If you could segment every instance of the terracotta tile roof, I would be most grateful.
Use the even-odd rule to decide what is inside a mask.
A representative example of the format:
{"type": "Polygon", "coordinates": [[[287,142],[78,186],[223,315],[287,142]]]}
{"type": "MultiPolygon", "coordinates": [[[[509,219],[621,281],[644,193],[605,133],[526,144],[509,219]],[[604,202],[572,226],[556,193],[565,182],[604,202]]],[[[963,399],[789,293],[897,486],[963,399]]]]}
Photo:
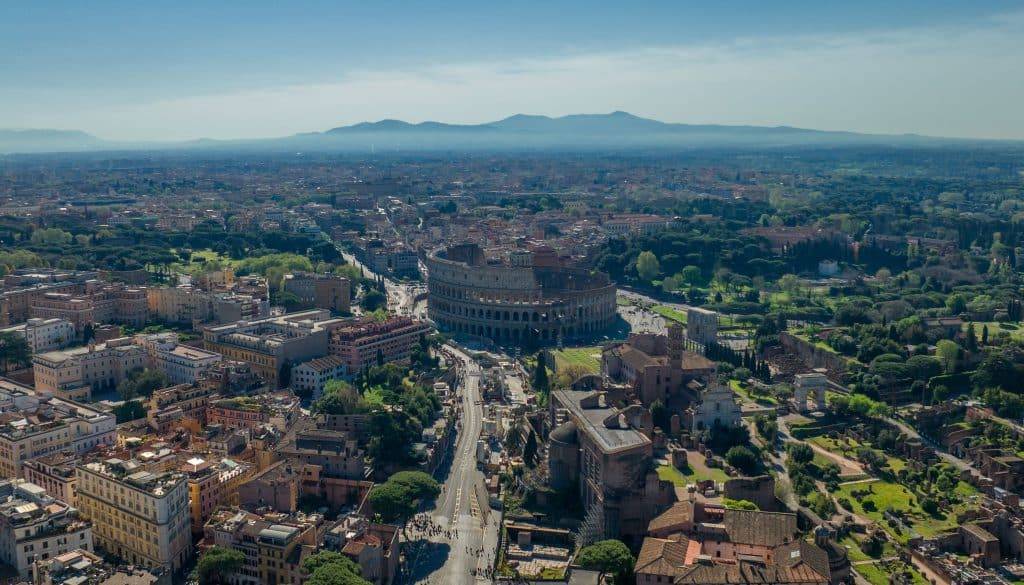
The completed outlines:
{"type": "Polygon", "coordinates": [[[635,565],[635,572],[640,573],[673,577],[681,573],[681,569],[686,565],[687,550],[692,542],[682,536],[679,540],[671,540],[648,537],[644,540],[635,565]]]}
{"type": "Polygon", "coordinates": [[[773,560],[776,565],[789,568],[795,568],[801,565],[809,566],[814,571],[820,575],[827,577],[831,575],[829,556],[827,552],[816,544],[802,539],[776,548],[773,552],[773,560]]]}
{"type": "Polygon", "coordinates": [[[695,585],[742,585],[746,584],[763,585],[828,585],[828,578],[818,573],[805,564],[800,564],[794,567],[786,567],[756,563],[740,562],[735,564],[700,562],[687,568],[675,579],[674,584],[695,585]]]}
{"type": "Polygon", "coordinates": [[[748,510],[726,509],[724,513],[723,524],[731,542],[772,547],[778,546],[793,541],[799,534],[796,515],[792,513],[770,512],[748,510]]]}
{"type": "Polygon", "coordinates": [[[668,530],[682,530],[684,525],[692,522],[694,515],[694,506],[692,502],[688,501],[679,501],[674,504],[667,510],[650,521],[648,528],[648,532],[656,532],[668,530]]]}

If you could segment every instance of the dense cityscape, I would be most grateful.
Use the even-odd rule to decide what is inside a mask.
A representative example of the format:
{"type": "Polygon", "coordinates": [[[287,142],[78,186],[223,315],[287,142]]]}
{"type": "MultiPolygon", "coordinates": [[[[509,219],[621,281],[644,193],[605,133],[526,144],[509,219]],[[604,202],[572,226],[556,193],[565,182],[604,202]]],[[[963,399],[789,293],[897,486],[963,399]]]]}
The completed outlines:
{"type": "Polygon", "coordinates": [[[1021,324],[1024,194],[1020,149],[843,150],[628,155],[318,156],[23,155],[6,157],[0,176],[1,324],[0,555],[12,583],[443,583],[484,581],[594,583],[995,583],[1024,579],[1024,518],[1018,500],[1024,482],[1021,324]]]}
{"type": "Polygon", "coordinates": [[[0,30],[0,585],[1024,585],[1024,1],[861,0],[857,2],[638,0],[401,1],[83,2],[4,2],[0,30]]]}

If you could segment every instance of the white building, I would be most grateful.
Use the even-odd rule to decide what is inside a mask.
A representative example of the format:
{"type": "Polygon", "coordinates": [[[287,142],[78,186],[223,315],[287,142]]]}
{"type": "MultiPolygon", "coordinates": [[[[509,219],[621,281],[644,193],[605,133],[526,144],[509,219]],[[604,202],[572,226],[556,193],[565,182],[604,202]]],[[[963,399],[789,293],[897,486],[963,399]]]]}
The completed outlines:
{"type": "Polygon", "coordinates": [[[178,344],[176,333],[159,333],[157,334],[139,336],[135,339],[146,350],[150,367],[160,370],[166,374],[171,384],[192,384],[196,382],[202,373],[207,371],[221,362],[222,358],[220,354],[193,347],[178,344]]]}
{"type": "Polygon", "coordinates": [[[720,383],[716,380],[712,380],[709,386],[700,390],[699,400],[690,406],[685,413],[690,422],[691,431],[695,433],[714,428],[715,426],[732,427],[740,425],[742,421],[741,409],[735,398],[735,394],[729,386],[720,383]]]}
{"type": "Polygon", "coordinates": [[[76,549],[92,550],[93,544],[91,524],[79,518],[76,510],[65,503],[48,496],[43,488],[23,480],[0,480],[0,561],[15,568],[21,578],[28,578],[31,566],[37,560],[47,560],[76,549]]]}
{"type": "Polygon", "coordinates": [[[120,382],[126,378],[131,371],[146,366],[146,353],[142,348],[132,343],[132,338],[117,338],[104,343],[42,353],[33,357],[35,389],[41,392],[49,392],[64,398],[77,400],[90,398],[93,391],[114,390],[120,382]]]}
{"type": "Polygon", "coordinates": [[[292,386],[297,394],[309,395],[316,399],[322,395],[326,382],[333,379],[344,379],[350,376],[345,360],[338,356],[330,355],[304,362],[293,368],[292,373],[292,386]]]}
{"type": "Polygon", "coordinates": [[[116,419],[114,415],[83,404],[47,395],[37,395],[34,390],[8,381],[0,381],[0,436],[0,476],[8,478],[21,478],[23,473],[22,461],[70,450],[77,454],[82,454],[98,446],[114,445],[116,437],[116,419]]]}
{"type": "Polygon", "coordinates": [[[40,318],[31,318],[27,322],[3,329],[2,332],[12,332],[25,338],[33,354],[64,348],[76,341],[76,333],[74,324],[68,320],[57,318],[44,319],[40,318]]]}

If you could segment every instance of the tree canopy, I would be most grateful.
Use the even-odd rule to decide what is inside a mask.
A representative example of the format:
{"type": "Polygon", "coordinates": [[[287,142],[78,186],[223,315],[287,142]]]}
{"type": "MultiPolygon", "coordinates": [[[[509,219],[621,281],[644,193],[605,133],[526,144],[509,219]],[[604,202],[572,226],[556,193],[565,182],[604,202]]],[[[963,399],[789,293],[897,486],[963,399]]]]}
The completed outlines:
{"type": "Polygon", "coordinates": [[[583,568],[600,571],[606,574],[614,575],[615,583],[621,585],[628,583],[636,560],[623,542],[612,539],[597,542],[580,550],[575,561],[583,568]]]}

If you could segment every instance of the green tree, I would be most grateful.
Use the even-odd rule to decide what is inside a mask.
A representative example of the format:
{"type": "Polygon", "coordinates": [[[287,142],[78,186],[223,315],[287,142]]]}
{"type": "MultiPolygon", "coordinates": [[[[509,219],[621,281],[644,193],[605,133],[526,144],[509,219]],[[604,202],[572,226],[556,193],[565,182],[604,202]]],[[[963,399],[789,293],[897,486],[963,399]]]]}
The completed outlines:
{"type": "Polygon", "coordinates": [[[629,583],[636,559],[632,555],[626,545],[620,541],[611,539],[597,542],[580,550],[575,561],[583,568],[602,572],[607,575],[613,575],[615,585],[625,585],[629,583]]]}
{"type": "Polygon", "coordinates": [[[379,309],[386,308],[387,303],[387,299],[386,295],[378,290],[371,290],[366,293],[360,302],[360,306],[364,311],[371,312],[375,311],[379,309]]]}
{"type": "Polygon", "coordinates": [[[402,522],[414,515],[416,511],[416,505],[412,497],[409,488],[399,484],[386,482],[372,488],[368,497],[373,510],[377,514],[386,522],[402,522]]]}
{"type": "Polygon", "coordinates": [[[245,558],[243,553],[237,550],[214,545],[204,553],[197,563],[196,572],[200,585],[220,585],[228,582],[229,576],[243,565],[245,558]]]}
{"type": "Polygon", "coordinates": [[[325,383],[323,395],[311,404],[311,412],[315,414],[325,414],[338,415],[362,413],[368,410],[357,390],[351,384],[339,379],[333,379],[325,383]]]}
{"type": "Polygon", "coordinates": [[[537,456],[537,448],[538,448],[536,435],[532,429],[528,429],[526,442],[523,451],[523,455],[524,463],[529,467],[533,467],[537,456]]]}
{"type": "Polygon", "coordinates": [[[400,471],[389,477],[388,482],[403,486],[408,489],[411,496],[418,500],[432,499],[438,496],[441,491],[440,485],[433,477],[426,473],[419,471],[400,471]]]}
{"type": "Polygon", "coordinates": [[[758,460],[756,455],[750,448],[742,446],[733,446],[726,452],[725,459],[731,466],[744,472],[749,474],[755,470],[757,466],[758,460]]]}
{"type": "Polygon", "coordinates": [[[813,449],[805,443],[792,443],[787,446],[787,452],[790,459],[793,462],[801,465],[805,465],[809,463],[813,460],[813,449]]]}
{"type": "Polygon", "coordinates": [[[304,583],[308,585],[370,585],[370,582],[360,577],[361,571],[358,565],[343,554],[332,551],[321,551],[307,558],[303,563],[303,568],[310,574],[304,583]]]}
{"type": "Polygon", "coordinates": [[[148,368],[137,368],[129,372],[128,377],[121,382],[118,387],[118,391],[124,400],[130,400],[136,397],[143,396],[149,396],[156,390],[168,386],[168,378],[162,371],[148,368]]]}
{"type": "Polygon", "coordinates": [[[739,500],[728,498],[724,498],[723,504],[727,508],[733,509],[755,511],[759,510],[758,506],[754,503],[748,500],[740,499],[739,500]]]}
{"type": "Polygon", "coordinates": [[[31,363],[31,350],[26,340],[23,336],[13,332],[0,332],[0,363],[2,363],[3,372],[7,373],[12,365],[16,367],[24,367],[31,363]]]}
{"type": "Polygon", "coordinates": [[[372,488],[368,497],[374,512],[387,522],[400,522],[404,531],[406,523],[416,512],[421,502],[427,499],[436,497],[440,492],[440,485],[430,476],[422,472],[410,471],[395,473],[384,483],[372,488]]]}
{"type": "Polygon", "coordinates": [[[638,256],[636,262],[636,269],[640,278],[645,281],[650,281],[659,275],[661,270],[657,256],[652,251],[643,251],[638,256]]]}
{"type": "Polygon", "coordinates": [[[324,550],[307,557],[302,564],[303,569],[312,574],[322,567],[328,565],[335,564],[339,564],[346,567],[352,572],[358,574],[360,570],[359,566],[348,557],[340,552],[324,550]]]}
{"type": "Polygon", "coordinates": [[[936,353],[945,373],[955,373],[960,356],[960,348],[958,344],[951,340],[943,339],[936,342],[936,353]]]}
{"type": "Polygon", "coordinates": [[[533,384],[534,389],[540,392],[548,392],[550,384],[544,359],[538,356],[537,364],[534,371],[533,384]]]}
{"type": "Polygon", "coordinates": [[[32,232],[31,240],[34,244],[57,245],[69,244],[72,240],[71,234],[58,228],[41,228],[32,232]]]}
{"type": "Polygon", "coordinates": [[[686,283],[692,286],[696,286],[701,282],[702,276],[700,268],[693,265],[686,265],[681,272],[681,276],[686,283]]]}

